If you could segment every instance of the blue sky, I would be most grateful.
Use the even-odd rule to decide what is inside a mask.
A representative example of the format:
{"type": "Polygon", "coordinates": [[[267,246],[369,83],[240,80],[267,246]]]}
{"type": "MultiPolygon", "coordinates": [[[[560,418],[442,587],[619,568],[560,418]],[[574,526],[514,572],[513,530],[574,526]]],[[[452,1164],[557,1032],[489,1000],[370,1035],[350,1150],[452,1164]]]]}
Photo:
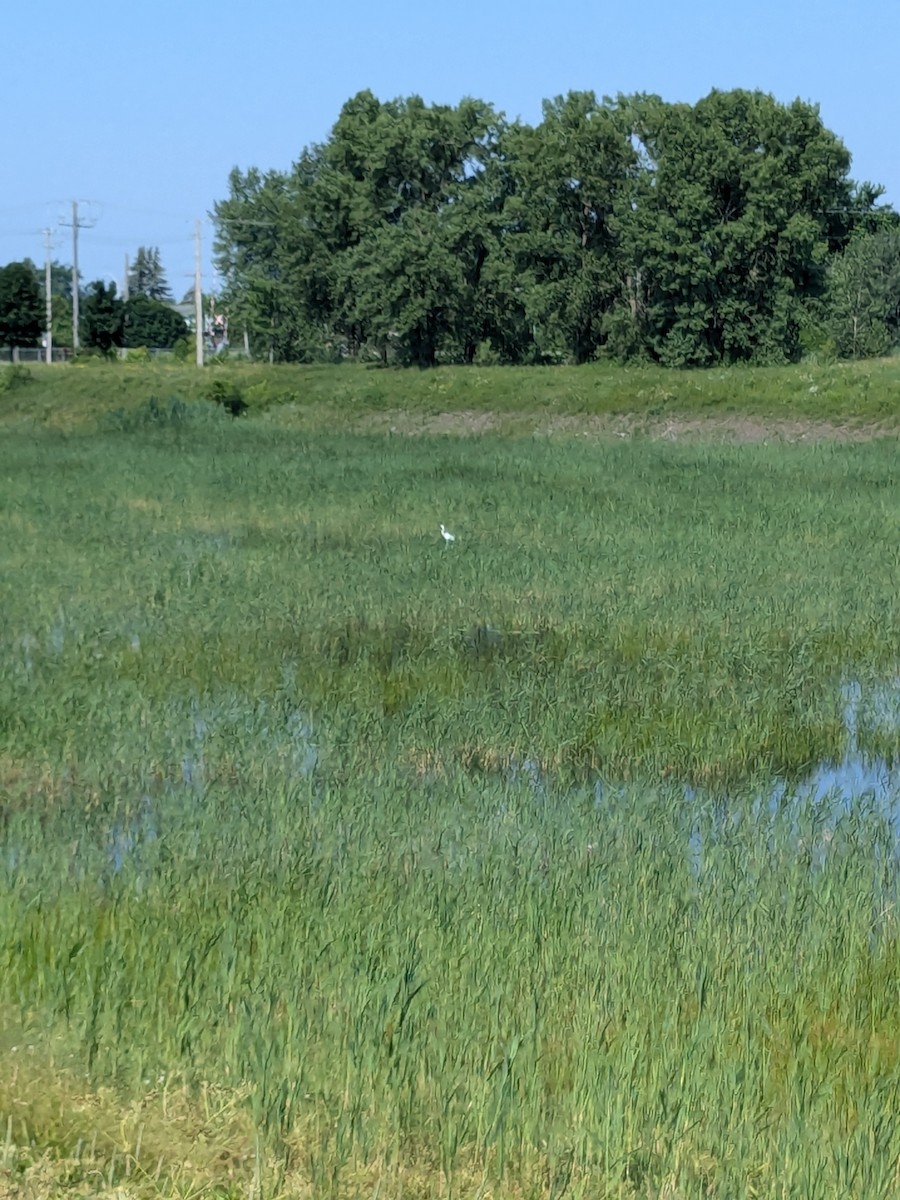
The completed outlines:
{"type": "MultiPolygon", "coordinates": [[[[900,109],[900,6],[890,0],[759,0],[754,5],[695,0],[627,0],[617,3],[458,0],[448,5],[347,1],[311,4],[298,0],[188,4],[174,0],[95,0],[86,6],[47,0],[38,7],[22,2],[5,6],[0,108],[5,113],[0,194],[0,264],[27,256],[43,261],[43,228],[52,227],[55,258],[71,262],[71,232],[56,223],[69,218],[71,199],[83,201],[82,214],[92,225],[80,235],[79,256],[84,276],[121,280],[125,255],[141,245],[159,245],[172,289],[179,295],[192,284],[194,222],[225,196],[231,166],[287,169],[305,144],[325,139],[345,99],[368,87],[382,100],[417,93],[430,102],[454,103],[467,94],[489,101],[509,116],[537,122],[542,99],[580,88],[602,95],[651,91],[670,101],[694,101],[713,88],[760,88],[786,103],[797,97],[820,104],[824,123],[842,138],[853,156],[852,176],[885,184],[887,201],[900,208],[900,163],[895,136],[900,109]]],[[[204,286],[212,284],[211,225],[204,220],[204,286]]]]}

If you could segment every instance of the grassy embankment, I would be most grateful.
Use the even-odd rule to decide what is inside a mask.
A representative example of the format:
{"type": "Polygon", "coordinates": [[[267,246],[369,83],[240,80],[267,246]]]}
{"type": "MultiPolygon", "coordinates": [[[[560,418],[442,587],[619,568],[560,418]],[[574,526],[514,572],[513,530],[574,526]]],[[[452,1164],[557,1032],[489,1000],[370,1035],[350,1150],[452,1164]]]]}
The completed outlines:
{"type": "Polygon", "coordinates": [[[67,428],[87,425],[113,410],[135,411],[155,397],[165,406],[173,396],[187,403],[204,399],[215,381],[239,386],[252,412],[308,432],[331,427],[336,419],[346,426],[419,428],[423,419],[442,414],[488,414],[501,432],[589,428],[591,417],[607,422],[625,418],[630,428],[656,430],[670,418],[704,418],[710,421],[764,418],[777,436],[780,423],[830,423],[853,430],[863,427],[897,430],[900,358],[874,362],[700,371],[686,371],[594,365],[576,368],[447,368],[426,372],[344,366],[274,367],[235,363],[205,368],[167,364],[86,363],[78,366],[19,368],[25,382],[1,395],[0,422],[20,421],[67,428]]]}
{"type": "MultiPolygon", "coordinates": [[[[352,389],[384,388],[384,409],[473,410],[464,373],[413,374],[296,372],[292,408],[239,422],[201,407],[171,413],[170,394],[190,401],[193,375],[109,371],[120,396],[79,394],[98,369],[25,383],[0,438],[0,570],[5,586],[0,648],[0,1121],[0,1190],[22,1195],[508,1197],[889,1196],[900,1186],[897,890],[890,831],[865,802],[835,824],[825,809],[754,803],[773,775],[794,779],[845,748],[840,685],[896,679],[900,564],[895,442],[735,445],[636,438],[397,437],[327,428],[349,408],[361,431],[380,401],[352,389]],[[458,534],[445,548],[439,521],[458,534]]],[[[555,372],[497,374],[507,413],[522,413],[555,372]]],[[[868,752],[896,755],[898,730],[871,712],[858,734],[868,752]]],[[[884,374],[867,419],[891,411],[884,374]]],[[[832,400],[828,420],[848,421],[851,402],[832,400]]],[[[582,412],[559,381],[558,411],[582,412]]],[[[588,370],[598,392],[626,385],[588,370]]]]}

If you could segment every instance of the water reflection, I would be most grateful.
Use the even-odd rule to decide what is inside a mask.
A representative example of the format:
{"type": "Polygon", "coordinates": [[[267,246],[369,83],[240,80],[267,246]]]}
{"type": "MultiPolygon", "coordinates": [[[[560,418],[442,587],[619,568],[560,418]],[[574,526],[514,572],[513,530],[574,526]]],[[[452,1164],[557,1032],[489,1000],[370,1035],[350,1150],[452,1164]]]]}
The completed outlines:
{"type": "MultiPolygon", "coordinates": [[[[840,821],[863,808],[867,815],[880,819],[893,838],[895,856],[900,863],[900,763],[866,751],[861,745],[874,734],[894,740],[900,731],[900,677],[867,688],[855,679],[842,686],[843,720],[846,732],[846,750],[837,762],[821,762],[799,784],[778,780],[755,795],[749,805],[734,803],[685,784],[676,792],[684,802],[688,863],[695,879],[703,873],[705,840],[723,840],[749,818],[774,855],[783,845],[786,831],[796,849],[808,853],[812,867],[823,866],[840,821]]],[[[593,784],[593,798],[596,807],[612,805],[625,796],[624,790],[598,780],[593,784]]]]}
{"type": "MultiPolygon", "coordinates": [[[[900,864],[900,763],[865,750],[866,745],[895,744],[900,727],[900,677],[868,687],[853,679],[842,688],[846,750],[838,761],[821,763],[797,784],[778,780],[741,800],[709,794],[695,788],[667,785],[666,793],[683,814],[685,847],[692,876],[699,880],[712,845],[722,846],[746,821],[752,824],[754,836],[776,856],[790,846],[807,855],[811,867],[820,868],[843,839],[835,836],[841,821],[864,814],[876,818],[889,835],[893,854],[900,864]]],[[[237,773],[258,771],[260,760],[279,787],[317,777],[320,769],[320,737],[309,714],[297,704],[292,668],[288,665],[278,696],[248,704],[241,694],[196,699],[183,710],[179,733],[171,739],[169,761],[174,769],[166,780],[142,784],[127,816],[115,815],[96,845],[105,879],[118,874],[127,866],[141,873],[151,868],[164,844],[165,810],[174,801],[175,811],[186,813],[207,800],[211,780],[220,773],[223,756],[237,773]]],[[[514,792],[522,793],[549,815],[555,791],[552,778],[533,753],[512,761],[504,777],[509,789],[500,809],[515,811],[514,792]]],[[[628,806],[628,788],[597,779],[585,797],[598,809],[612,812],[620,801],[628,806]]],[[[202,854],[200,825],[189,818],[182,829],[182,850],[194,856],[202,854]]],[[[0,863],[17,874],[25,867],[21,849],[7,844],[0,863]]],[[[565,818],[565,795],[560,800],[560,815],[565,818]]],[[[78,869],[95,869],[82,859],[78,869]]]]}
{"type": "MultiPolygon", "coordinates": [[[[896,734],[900,729],[900,679],[896,679],[865,690],[858,681],[851,681],[841,690],[844,702],[843,719],[847,734],[847,749],[837,763],[821,763],[792,793],[793,799],[816,806],[825,820],[836,822],[849,812],[854,803],[864,799],[870,809],[889,822],[895,836],[900,836],[900,768],[879,756],[865,753],[860,747],[860,736],[877,733],[896,734]]],[[[787,790],[781,782],[773,790],[770,804],[781,804],[787,790]]]]}

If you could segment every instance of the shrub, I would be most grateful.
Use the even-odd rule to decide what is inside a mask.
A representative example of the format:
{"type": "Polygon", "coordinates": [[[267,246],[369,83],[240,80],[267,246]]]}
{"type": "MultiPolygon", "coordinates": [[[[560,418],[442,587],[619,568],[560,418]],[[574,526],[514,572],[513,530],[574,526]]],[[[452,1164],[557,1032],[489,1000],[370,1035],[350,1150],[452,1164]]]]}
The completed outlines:
{"type": "Polygon", "coordinates": [[[233,417],[237,417],[246,412],[249,407],[244,397],[242,388],[231,380],[217,378],[211,382],[206,392],[207,398],[223,407],[233,417]]]}
{"type": "Polygon", "coordinates": [[[25,367],[20,364],[14,364],[0,371],[0,393],[12,391],[27,385],[33,381],[32,373],[25,367]]]}

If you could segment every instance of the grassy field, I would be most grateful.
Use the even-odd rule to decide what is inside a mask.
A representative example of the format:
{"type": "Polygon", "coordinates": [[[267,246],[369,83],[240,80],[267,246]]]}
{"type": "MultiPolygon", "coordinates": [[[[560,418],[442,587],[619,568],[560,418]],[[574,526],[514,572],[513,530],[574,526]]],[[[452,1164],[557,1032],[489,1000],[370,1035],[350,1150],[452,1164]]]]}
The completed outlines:
{"type": "MultiPolygon", "coordinates": [[[[258,412],[237,422],[202,400],[213,374],[111,367],[32,372],[0,397],[0,1196],[493,1198],[889,1197],[900,1192],[900,972],[896,825],[873,793],[837,810],[802,789],[810,770],[853,749],[889,770],[896,758],[900,553],[896,437],[769,444],[627,434],[563,424],[545,436],[546,413],[645,419],[629,390],[667,387],[661,373],[496,372],[228,371],[258,412]],[[506,413],[513,425],[466,438],[460,425],[407,438],[393,413],[506,413]],[[854,728],[845,721],[848,689],[860,698],[854,728]]],[[[729,411],[774,419],[776,392],[795,389],[791,420],[892,425],[891,363],[865,367],[733,373],[716,403],[712,376],[672,375],[691,403],[663,400],[663,415],[729,411]]]]}

